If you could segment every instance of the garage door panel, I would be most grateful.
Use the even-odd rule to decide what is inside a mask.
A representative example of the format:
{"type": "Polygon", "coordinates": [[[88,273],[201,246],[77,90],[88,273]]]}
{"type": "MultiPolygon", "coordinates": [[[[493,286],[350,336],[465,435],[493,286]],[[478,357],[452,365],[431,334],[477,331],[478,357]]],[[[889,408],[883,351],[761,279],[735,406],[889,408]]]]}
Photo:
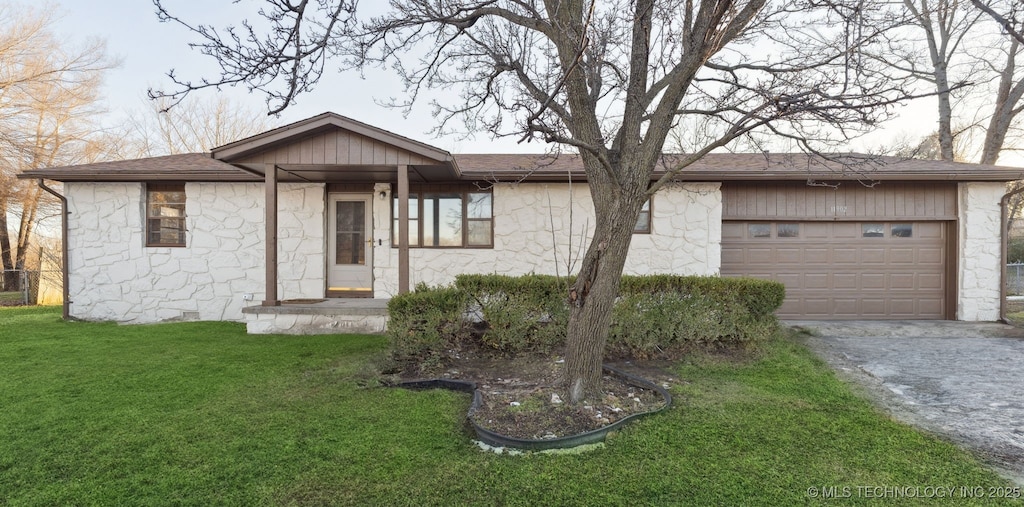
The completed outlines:
{"type": "Polygon", "coordinates": [[[784,248],[780,247],[775,250],[775,255],[776,263],[781,264],[802,264],[802,253],[799,248],[787,247],[784,248]]]}
{"type": "Polygon", "coordinates": [[[778,280],[786,286],[786,300],[777,313],[784,318],[839,319],[857,318],[896,319],[944,318],[946,307],[946,222],[895,222],[882,220],[859,222],[799,222],[799,237],[777,237],[778,223],[764,222],[727,222],[723,224],[722,273],[727,276],[740,275],[778,280]],[[748,233],[748,224],[758,224],[762,231],[767,225],[772,231],[771,237],[752,238],[748,233]],[[863,238],[864,224],[869,224],[871,232],[882,231],[882,236],[863,238]]]}
{"type": "Polygon", "coordinates": [[[908,298],[890,298],[889,303],[890,313],[894,316],[898,316],[913,317],[916,313],[916,300],[913,298],[906,297],[908,298]]]}
{"type": "Polygon", "coordinates": [[[919,247],[916,251],[916,262],[919,264],[924,264],[939,265],[943,264],[943,251],[941,248],[927,247],[919,247]]]}
{"type": "Polygon", "coordinates": [[[803,289],[829,289],[829,275],[826,273],[805,273],[803,276],[803,289]]]}
{"type": "Polygon", "coordinates": [[[885,315],[886,309],[886,300],[879,298],[862,298],[860,301],[861,305],[860,312],[860,316],[880,317],[885,315]]]}
{"type": "Polygon", "coordinates": [[[886,264],[886,249],[877,247],[873,247],[869,248],[861,248],[859,262],[861,264],[877,264],[881,265],[886,264]]]}
{"type": "Polygon", "coordinates": [[[920,314],[940,314],[943,312],[944,302],[942,298],[917,298],[917,309],[920,314]]]}
{"type": "Polygon", "coordinates": [[[724,222],[722,228],[722,240],[732,240],[736,239],[741,240],[745,238],[746,227],[745,223],[729,222],[724,222]]]}
{"type": "Polygon", "coordinates": [[[833,251],[833,263],[838,264],[847,264],[854,265],[858,264],[858,253],[856,250],[847,248],[840,248],[833,251]]]}
{"type": "Polygon", "coordinates": [[[741,265],[746,264],[745,251],[741,248],[730,248],[722,247],[722,261],[723,265],[741,265]]]}
{"type": "Polygon", "coordinates": [[[917,280],[917,277],[915,273],[894,273],[889,275],[889,287],[896,289],[913,289],[917,280]]]}
{"type": "Polygon", "coordinates": [[[913,264],[916,262],[915,249],[910,247],[889,248],[889,264],[913,264]]]}
{"type": "Polygon", "coordinates": [[[826,248],[814,247],[807,246],[802,250],[803,262],[806,263],[826,265],[829,261],[829,254],[830,250],[826,248]]]}
{"type": "Polygon", "coordinates": [[[854,273],[834,273],[832,280],[834,289],[841,290],[854,290],[858,289],[858,276],[854,273]]]}
{"type": "Polygon", "coordinates": [[[945,227],[943,223],[939,222],[923,222],[921,223],[915,223],[913,231],[915,237],[920,239],[943,240],[945,227]]]}
{"type": "Polygon", "coordinates": [[[824,223],[804,222],[806,223],[801,223],[802,236],[807,239],[826,239],[830,237],[830,224],[824,223]]]}
{"type": "Polygon", "coordinates": [[[917,276],[917,281],[916,288],[926,290],[934,290],[943,289],[944,287],[942,274],[930,274],[922,273],[917,276]]]}
{"type": "Polygon", "coordinates": [[[887,287],[887,279],[886,275],[882,274],[867,273],[860,276],[860,288],[863,290],[885,290],[887,287]]]}

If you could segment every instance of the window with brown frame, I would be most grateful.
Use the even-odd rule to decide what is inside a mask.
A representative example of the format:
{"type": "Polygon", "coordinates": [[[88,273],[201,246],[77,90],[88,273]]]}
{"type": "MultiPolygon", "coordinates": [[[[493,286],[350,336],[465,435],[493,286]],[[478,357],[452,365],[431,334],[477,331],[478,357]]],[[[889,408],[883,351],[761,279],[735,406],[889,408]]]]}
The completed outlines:
{"type": "MultiPolygon", "coordinates": [[[[409,247],[440,248],[488,248],[493,246],[493,198],[491,192],[469,191],[455,190],[411,191],[409,199],[409,247]]],[[[398,198],[393,193],[392,206],[392,246],[398,246],[398,198]]]]}
{"type": "Polygon", "coordinates": [[[185,201],[185,184],[147,184],[146,193],[146,246],[184,247],[186,242],[185,201]]]}
{"type": "Polygon", "coordinates": [[[648,199],[644,204],[638,216],[638,218],[633,231],[634,234],[651,234],[651,199],[648,199]]]}

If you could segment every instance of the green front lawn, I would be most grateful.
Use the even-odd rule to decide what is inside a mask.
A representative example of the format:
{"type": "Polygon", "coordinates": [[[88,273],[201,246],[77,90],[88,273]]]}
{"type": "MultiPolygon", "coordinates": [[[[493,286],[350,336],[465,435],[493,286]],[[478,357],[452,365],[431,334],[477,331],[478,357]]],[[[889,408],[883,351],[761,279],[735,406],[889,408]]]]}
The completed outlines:
{"type": "Polygon", "coordinates": [[[19,303],[23,301],[23,294],[20,292],[0,292],[0,303],[19,303]]]}
{"type": "MultiPolygon", "coordinates": [[[[189,323],[137,326],[60,322],[58,308],[0,308],[0,505],[119,504],[255,505],[260,504],[460,505],[471,504],[558,505],[690,504],[695,505],[787,505],[821,502],[807,494],[809,487],[849,496],[843,504],[877,502],[864,487],[888,487],[925,496],[935,486],[974,488],[1007,485],[963,451],[892,421],[855,396],[801,346],[782,340],[769,344],[759,360],[742,362],[703,357],[681,364],[676,371],[687,383],[673,391],[678,403],[671,409],[633,424],[611,437],[604,448],[579,455],[496,455],[475,449],[463,423],[469,399],[462,394],[365,387],[369,362],[387,348],[384,338],[373,336],[247,336],[242,325],[226,323],[189,323]]],[[[920,497],[886,503],[920,503],[920,497]]]]}

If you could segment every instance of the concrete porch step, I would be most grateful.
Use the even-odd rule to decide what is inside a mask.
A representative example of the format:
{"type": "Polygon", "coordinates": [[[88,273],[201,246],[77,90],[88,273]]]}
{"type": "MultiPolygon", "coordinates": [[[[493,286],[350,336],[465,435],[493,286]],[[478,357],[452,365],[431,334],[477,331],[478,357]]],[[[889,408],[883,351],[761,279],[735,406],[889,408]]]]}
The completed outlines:
{"type": "Polygon", "coordinates": [[[388,299],[333,299],[318,300],[286,300],[279,306],[269,306],[255,305],[244,308],[242,312],[245,316],[248,334],[343,334],[347,333],[362,334],[379,334],[385,332],[388,318],[387,309],[388,299]]]}

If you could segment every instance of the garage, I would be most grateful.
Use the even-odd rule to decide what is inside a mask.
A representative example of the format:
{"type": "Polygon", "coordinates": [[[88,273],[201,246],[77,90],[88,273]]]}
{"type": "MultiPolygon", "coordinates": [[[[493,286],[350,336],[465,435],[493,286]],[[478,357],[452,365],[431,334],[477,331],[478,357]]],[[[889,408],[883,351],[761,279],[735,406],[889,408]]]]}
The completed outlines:
{"type": "Polygon", "coordinates": [[[787,298],[777,314],[782,318],[823,320],[836,319],[953,319],[955,297],[952,252],[955,230],[955,186],[939,184],[884,182],[889,184],[872,187],[810,187],[798,184],[730,185],[723,188],[722,269],[723,276],[749,276],[780,281],[786,286],[787,298]]]}

